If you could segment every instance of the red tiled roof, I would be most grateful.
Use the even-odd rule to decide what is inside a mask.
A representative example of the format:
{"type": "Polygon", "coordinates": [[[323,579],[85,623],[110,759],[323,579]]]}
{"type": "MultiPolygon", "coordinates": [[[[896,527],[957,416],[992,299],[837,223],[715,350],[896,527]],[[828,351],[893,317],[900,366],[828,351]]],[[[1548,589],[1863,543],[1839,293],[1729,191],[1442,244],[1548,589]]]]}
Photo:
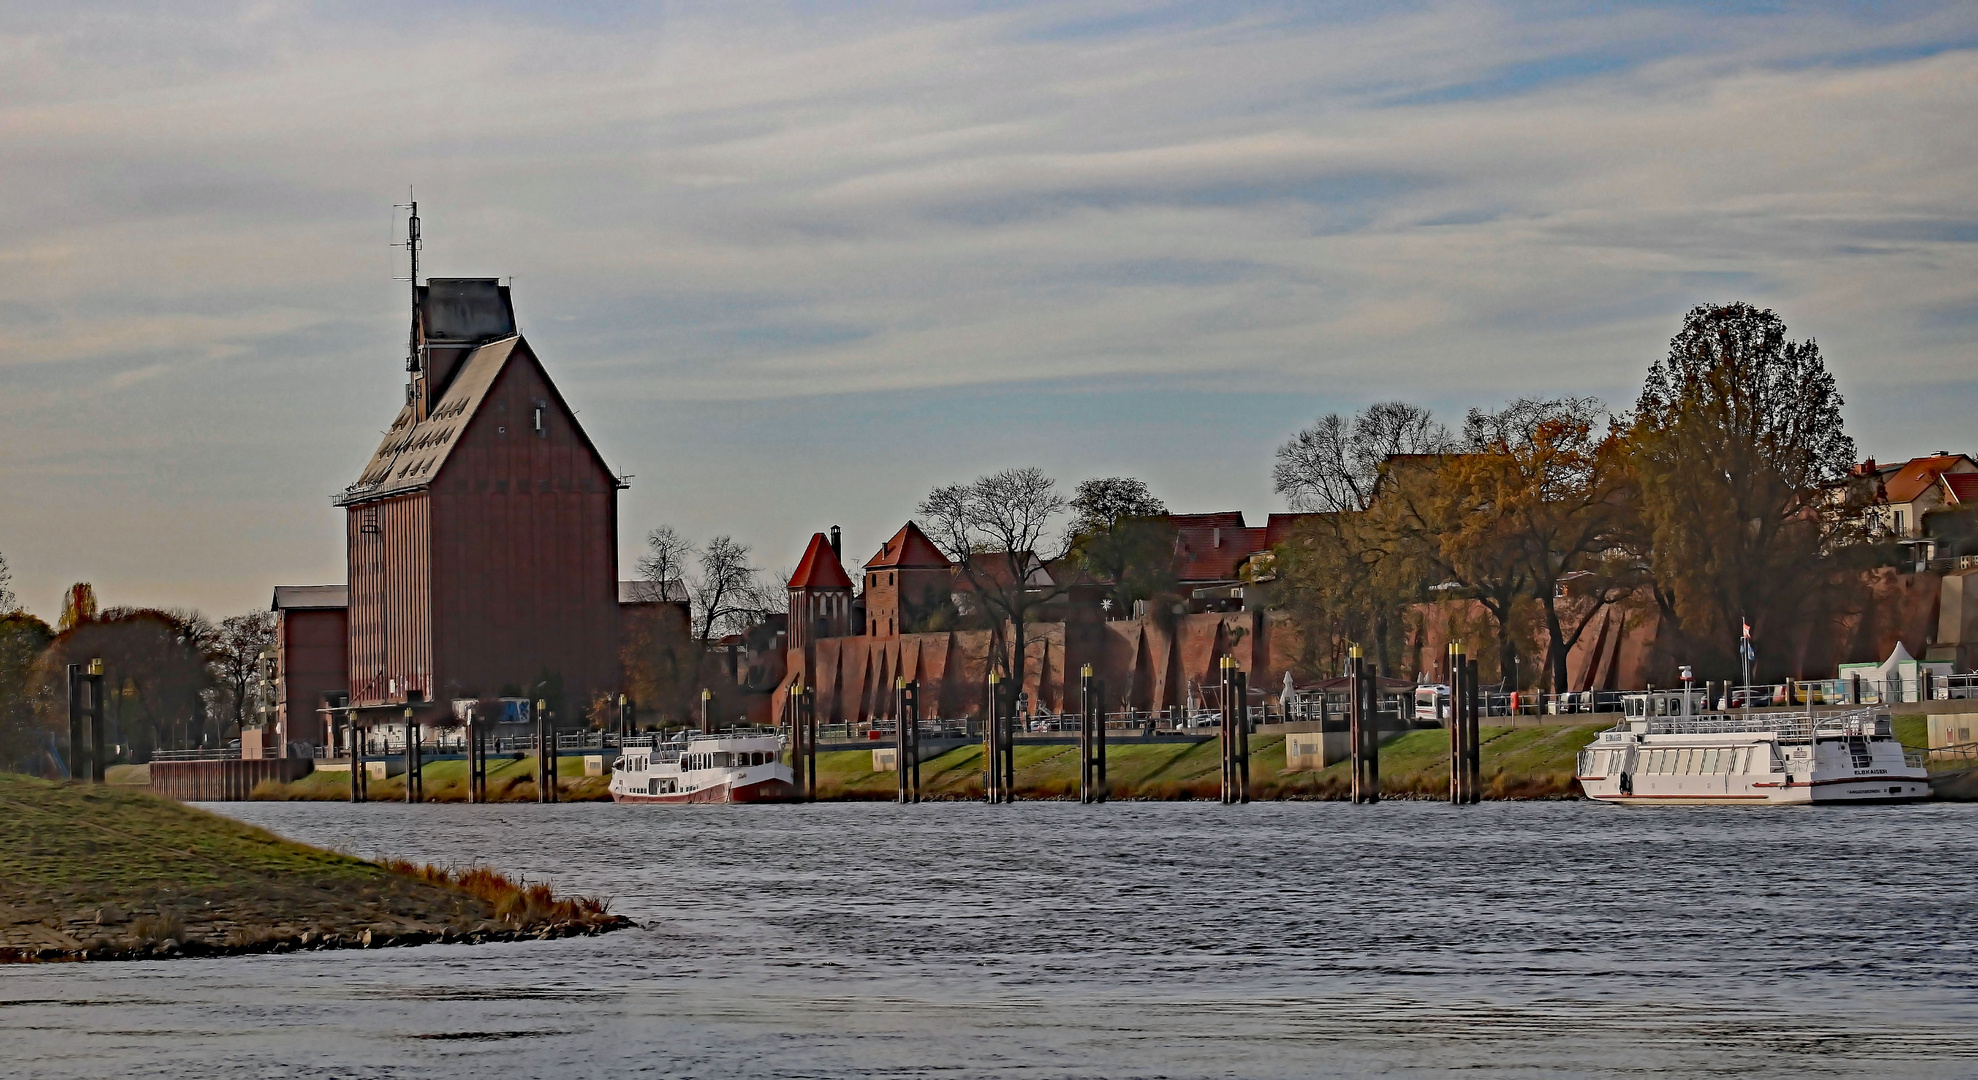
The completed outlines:
{"type": "Polygon", "coordinates": [[[1269,515],[1265,529],[1265,548],[1273,548],[1287,539],[1297,527],[1306,522],[1324,516],[1317,513],[1274,513],[1269,515]]]}
{"type": "Polygon", "coordinates": [[[1165,515],[1165,520],[1177,529],[1198,528],[1207,528],[1240,529],[1246,527],[1242,511],[1231,511],[1196,514],[1173,514],[1165,515]]]}
{"type": "Polygon", "coordinates": [[[1910,503],[1938,482],[1938,478],[1961,464],[1971,464],[1971,459],[1961,454],[1950,454],[1910,459],[1883,482],[1889,503],[1910,503]]]}
{"type": "Polygon", "coordinates": [[[852,584],[825,534],[815,533],[788,584],[789,589],[850,589],[852,584]]]}
{"type": "Polygon", "coordinates": [[[885,569],[949,569],[951,562],[911,520],[880,548],[878,552],[863,566],[866,570],[885,569]]]}
{"type": "Polygon", "coordinates": [[[1178,581],[1185,583],[1232,581],[1236,579],[1238,566],[1251,555],[1268,548],[1265,538],[1268,529],[1237,527],[1183,527],[1177,531],[1175,570],[1178,581]]]}
{"type": "Polygon", "coordinates": [[[1978,503],[1978,472],[1966,473],[1943,474],[1942,478],[1954,502],[1960,505],[1978,503]]]}

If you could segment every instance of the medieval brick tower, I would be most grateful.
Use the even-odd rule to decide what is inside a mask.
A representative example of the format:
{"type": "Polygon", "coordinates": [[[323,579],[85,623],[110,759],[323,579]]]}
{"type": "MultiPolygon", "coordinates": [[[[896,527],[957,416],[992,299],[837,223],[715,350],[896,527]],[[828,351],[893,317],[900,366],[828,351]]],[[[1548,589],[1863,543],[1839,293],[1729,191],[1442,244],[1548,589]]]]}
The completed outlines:
{"type": "Polygon", "coordinates": [[[360,477],[334,500],[347,511],[349,703],[360,725],[392,718],[409,706],[429,715],[449,711],[449,702],[511,693],[564,699],[564,719],[572,719],[591,696],[619,688],[616,496],[621,487],[515,324],[509,289],[493,279],[435,279],[415,288],[406,402],[360,477]]]}
{"type": "Polygon", "coordinates": [[[948,598],[954,586],[954,571],[950,561],[914,522],[907,522],[865,565],[866,626],[869,637],[893,637],[923,629],[921,624],[929,612],[948,598]]]}

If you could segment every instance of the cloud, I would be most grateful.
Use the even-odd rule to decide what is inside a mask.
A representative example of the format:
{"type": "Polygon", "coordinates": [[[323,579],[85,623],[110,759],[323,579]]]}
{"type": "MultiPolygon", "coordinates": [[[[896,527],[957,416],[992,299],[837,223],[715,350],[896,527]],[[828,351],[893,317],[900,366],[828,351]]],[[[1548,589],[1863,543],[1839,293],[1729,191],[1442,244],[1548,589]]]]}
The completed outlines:
{"type": "MultiPolygon", "coordinates": [[[[392,276],[392,204],[414,186],[426,219],[429,273],[513,275],[524,327],[591,423],[614,427],[613,461],[687,460],[739,487],[778,468],[761,428],[863,398],[968,416],[967,395],[1095,394],[1186,402],[1206,393],[1290,395],[1304,407],[1400,395],[1456,405],[1542,388],[1628,396],[1688,305],[1735,296],[1780,308],[1797,334],[1817,336],[1851,394],[1915,395],[1915,416],[1880,405],[1858,437],[1941,440],[1964,422],[1936,387],[1968,376],[1978,231],[1978,17],[1965,6],[1377,5],[677,5],[339,6],[221,4],[13,6],[0,17],[0,382],[0,453],[41,464],[0,478],[0,499],[56,509],[80,505],[73,474],[42,466],[100,442],[92,424],[197,457],[215,489],[263,491],[295,541],[225,553],[231,566],[305,550],[324,576],[340,566],[320,499],[361,462],[397,395],[404,298],[392,276]],[[738,419],[717,446],[635,421],[686,402],[738,419]]],[[[628,513],[680,513],[773,550],[785,525],[755,502],[670,509],[638,492],[628,513]]],[[[811,485],[878,523],[905,512],[898,494],[864,494],[873,466],[850,456],[811,485]]],[[[57,544],[9,524],[0,541],[25,583],[57,544]]],[[[237,595],[218,563],[187,573],[189,596],[237,595]]],[[[166,513],[155,490],[117,486],[131,514],[166,513]]],[[[1170,503],[1215,502],[1230,485],[1193,480],[1170,503]]],[[[991,437],[957,421],[960,461],[991,437]]],[[[1213,442],[1235,421],[1206,415],[1194,436],[1213,442]]],[[[1231,457],[1228,474],[1262,474],[1264,462],[1231,457]]],[[[126,549],[105,538],[92,555],[113,564],[126,549]]]]}

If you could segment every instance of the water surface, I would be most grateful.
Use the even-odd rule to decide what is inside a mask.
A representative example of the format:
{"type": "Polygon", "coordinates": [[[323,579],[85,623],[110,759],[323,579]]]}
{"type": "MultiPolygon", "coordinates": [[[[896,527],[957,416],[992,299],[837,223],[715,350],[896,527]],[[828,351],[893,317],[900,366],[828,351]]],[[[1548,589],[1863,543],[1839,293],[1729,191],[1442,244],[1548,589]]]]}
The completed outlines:
{"type": "Polygon", "coordinates": [[[677,1077],[1300,1077],[1316,1075],[1619,1076],[1978,1075],[1978,964],[1970,939],[1978,877],[1978,805],[1859,808],[1616,808],[1585,803],[1396,804],[1122,804],[706,806],[228,804],[212,808],[315,844],[442,863],[486,862],[576,891],[606,894],[642,928],[594,939],[158,962],[0,968],[0,1035],[10,1076],[677,1077]]]}

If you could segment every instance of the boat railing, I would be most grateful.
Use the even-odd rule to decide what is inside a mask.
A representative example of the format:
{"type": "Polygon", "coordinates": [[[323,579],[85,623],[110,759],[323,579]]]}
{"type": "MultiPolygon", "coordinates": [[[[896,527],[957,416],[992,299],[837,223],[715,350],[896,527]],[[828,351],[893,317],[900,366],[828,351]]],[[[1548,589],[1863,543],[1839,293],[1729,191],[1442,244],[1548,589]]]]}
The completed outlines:
{"type": "Polygon", "coordinates": [[[1891,736],[1889,714],[1867,709],[1832,713],[1768,713],[1764,714],[1710,713],[1693,716],[1639,717],[1626,719],[1617,725],[1617,730],[1629,730],[1640,724],[1645,734],[1657,735],[1687,734],[1733,734],[1745,732],[1771,732],[1783,740],[1805,740],[1815,736],[1862,738],[1891,736]]]}

